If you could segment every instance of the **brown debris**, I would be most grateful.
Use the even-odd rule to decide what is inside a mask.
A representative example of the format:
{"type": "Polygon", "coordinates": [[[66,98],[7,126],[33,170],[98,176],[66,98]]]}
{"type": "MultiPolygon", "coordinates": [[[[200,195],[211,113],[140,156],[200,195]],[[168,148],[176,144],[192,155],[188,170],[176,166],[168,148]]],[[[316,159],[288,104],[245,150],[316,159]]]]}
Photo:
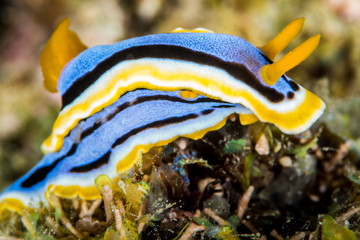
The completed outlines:
{"type": "MultiPolygon", "coordinates": [[[[180,240],[186,240],[190,239],[192,235],[196,232],[205,230],[205,227],[201,225],[197,225],[195,222],[191,222],[184,232],[183,233],[179,239],[180,240]]],[[[201,212],[198,208],[195,212],[194,217],[199,217],[201,216],[201,212]]]]}
{"type": "Polygon", "coordinates": [[[246,228],[250,230],[250,232],[255,233],[257,232],[256,227],[250,222],[252,221],[248,221],[243,219],[241,220],[241,224],[245,226],[246,228]]]}
{"type": "Polygon", "coordinates": [[[256,152],[260,155],[268,155],[270,152],[270,148],[269,143],[264,133],[261,135],[256,143],[255,148],[256,152]]]}
{"type": "Polygon", "coordinates": [[[200,225],[200,226],[192,222],[192,223],[189,224],[189,225],[179,239],[180,240],[186,240],[191,239],[191,237],[195,232],[202,231],[206,229],[205,226],[200,225]]]}
{"type": "Polygon", "coordinates": [[[85,215],[88,216],[92,216],[94,213],[98,208],[101,204],[102,203],[102,199],[98,199],[94,201],[91,206],[88,210],[85,215]]]}
{"type": "Polygon", "coordinates": [[[103,188],[102,193],[104,204],[105,211],[106,217],[106,223],[110,224],[112,221],[112,209],[114,205],[113,202],[113,194],[111,188],[107,185],[106,184],[103,188]]]}
{"type": "Polygon", "coordinates": [[[57,235],[61,236],[62,235],[60,230],[58,226],[52,217],[48,216],[46,216],[45,220],[48,227],[54,231],[55,231],[57,235]]]}
{"type": "MultiPolygon", "coordinates": [[[[87,216],[88,212],[88,210],[87,201],[85,200],[81,200],[80,208],[80,212],[79,217],[82,218],[85,216],[87,216]]],[[[77,209],[76,207],[75,209],[77,209]]]]}
{"type": "Polygon", "coordinates": [[[271,236],[278,240],[284,240],[284,239],[274,228],[270,233],[271,236]]]}
{"type": "Polygon", "coordinates": [[[279,159],[279,163],[284,167],[291,167],[292,165],[292,159],[288,156],[284,156],[279,159]]]}
{"type": "Polygon", "coordinates": [[[117,208],[114,209],[115,223],[115,229],[120,232],[121,232],[121,236],[125,236],[125,231],[123,227],[123,219],[125,215],[126,210],[125,209],[124,205],[122,201],[118,201],[117,204],[117,208]]]}
{"type": "Polygon", "coordinates": [[[300,240],[305,239],[306,235],[306,233],[305,232],[301,232],[291,237],[290,240],[300,240]]]}
{"type": "Polygon", "coordinates": [[[360,214],[360,207],[354,207],[352,208],[348,211],[336,218],[336,221],[340,223],[339,224],[345,225],[345,222],[352,217],[352,216],[356,214],[360,214]]]}
{"type": "Polygon", "coordinates": [[[239,199],[237,210],[237,216],[240,220],[242,219],[245,212],[247,208],[251,198],[251,196],[255,188],[253,186],[249,186],[249,187],[244,194],[240,200],[239,199]]]}
{"type": "Polygon", "coordinates": [[[115,208],[117,209],[114,209],[115,221],[115,229],[118,231],[123,230],[122,226],[123,228],[123,225],[122,214],[121,214],[119,209],[115,208]]]}
{"type": "Polygon", "coordinates": [[[85,232],[94,234],[98,234],[102,232],[107,228],[108,224],[105,222],[101,222],[92,218],[91,216],[86,216],[77,221],[76,225],[76,229],[81,232],[85,232]]]}
{"type": "Polygon", "coordinates": [[[331,172],[335,169],[337,165],[341,164],[344,158],[349,152],[350,148],[351,148],[350,143],[349,141],[345,141],[344,143],[340,145],[339,149],[337,149],[337,152],[334,157],[333,157],[328,165],[327,164],[324,171],[331,172]]]}
{"type": "Polygon", "coordinates": [[[210,209],[209,208],[205,208],[204,207],[203,212],[217,222],[219,225],[224,226],[228,226],[229,224],[228,222],[219,216],[210,209]]]}
{"type": "Polygon", "coordinates": [[[79,198],[76,198],[72,199],[74,209],[77,210],[79,209],[80,205],[80,199],[79,198]]]}
{"type": "Polygon", "coordinates": [[[60,199],[60,198],[55,195],[53,195],[55,203],[57,207],[61,213],[60,221],[64,224],[64,225],[72,234],[78,238],[82,238],[83,237],[81,233],[77,231],[71,223],[69,219],[67,218],[65,213],[62,207],[62,205],[60,199]]]}

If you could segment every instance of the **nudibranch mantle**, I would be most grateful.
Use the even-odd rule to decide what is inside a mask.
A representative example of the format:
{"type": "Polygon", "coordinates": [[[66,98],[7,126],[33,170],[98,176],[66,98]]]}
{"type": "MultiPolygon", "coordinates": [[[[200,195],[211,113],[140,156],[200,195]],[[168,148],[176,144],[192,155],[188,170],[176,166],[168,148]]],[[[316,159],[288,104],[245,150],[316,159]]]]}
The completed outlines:
{"type": "Polygon", "coordinates": [[[275,38],[261,48],[257,48],[239,37],[223,34],[218,34],[202,29],[191,31],[179,29],[172,33],[157,34],[125,40],[111,45],[94,47],[86,49],[74,32],[66,32],[69,24],[68,20],[63,21],[58,28],[61,34],[54,34],[43,51],[41,64],[45,79],[45,87],[52,92],[55,85],[62,96],[63,105],[50,136],[43,144],[44,157],[35,167],[9,187],[0,196],[0,217],[3,210],[8,209],[19,212],[32,202],[36,205],[52,194],[68,198],[79,196],[85,199],[95,199],[101,197],[94,184],[95,178],[101,174],[105,174],[114,179],[121,173],[128,171],[141,158],[141,154],[146,152],[155,146],[163,146],[181,136],[196,139],[203,137],[208,132],[218,129],[224,125],[227,117],[235,113],[239,115],[241,123],[248,124],[258,120],[273,123],[286,133],[299,133],[309,128],[323,112],[325,105],[319,98],[291,80],[284,73],[305,59],[317,47],[319,36],[312,37],[279,60],[273,63],[275,56],[300,32],[304,19],[297,19],[290,24],[275,38]],[[72,47],[67,49],[57,52],[57,44],[72,47]],[[56,62],[56,54],[64,54],[60,61],[56,62]]]}
{"type": "Polygon", "coordinates": [[[274,63],[260,50],[241,38],[226,34],[186,32],[149,35],[126,40],[112,45],[93,47],[81,53],[67,65],[62,73],[58,83],[58,91],[62,94],[63,108],[54,124],[53,133],[43,144],[42,149],[45,153],[57,151],[61,148],[63,138],[77,122],[110,104],[126,92],[139,88],[170,91],[187,89],[205,96],[233,103],[239,103],[251,110],[256,117],[262,121],[273,123],[286,133],[298,133],[307,129],[322,113],[325,105],[319,98],[295,83],[284,74],[271,86],[265,83],[262,79],[261,69],[265,66],[269,66],[274,63]]]}

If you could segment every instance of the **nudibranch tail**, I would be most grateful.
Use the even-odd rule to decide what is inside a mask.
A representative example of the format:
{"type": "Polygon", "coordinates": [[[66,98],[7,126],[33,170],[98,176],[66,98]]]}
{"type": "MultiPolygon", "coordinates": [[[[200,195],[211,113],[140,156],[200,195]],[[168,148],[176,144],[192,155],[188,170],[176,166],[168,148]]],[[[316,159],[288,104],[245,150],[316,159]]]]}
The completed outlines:
{"type": "Polygon", "coordinates": [[[66,64],[72,59],[87,48],[80,40],[76,33],[69,30],[70,22],[68,17],[61,22],[59,24],[49,40],[41,53],[40,58],[40,63],[42,71],[44,78],[44,86],[48,91],[53,92],[57,92],[57,83],[61,72],[66,64]]]}
{"type": "Polygon", "coordinates": [[[285,55],[277,61],[271,64],[263,66],[261,70],[261,74],[264,82],[271,86],[271,85],[275,84],[282,75],[299,64],[303,61],[315,50],[319,43],[320,39],[320,34],[317,35],[310,38],[300,45],[285,55]]]}
{"type": "Polygon", "coordinates": [[[273,61],[278,53],[288,46],[291,41],[299,34],[303,27],[305,19],[304,18],[300,18],[294,20],[285,27],[277,36],[267,43],[261,47],[260,48],[265,54],[267,57],[273,61]]]}

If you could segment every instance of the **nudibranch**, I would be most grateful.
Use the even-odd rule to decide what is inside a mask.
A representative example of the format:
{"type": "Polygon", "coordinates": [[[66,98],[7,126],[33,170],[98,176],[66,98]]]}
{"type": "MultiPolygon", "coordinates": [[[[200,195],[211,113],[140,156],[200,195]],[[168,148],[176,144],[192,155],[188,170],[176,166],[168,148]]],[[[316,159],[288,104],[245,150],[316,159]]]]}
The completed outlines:
{"type": "Polygon", "coordinates": [[[128,171],[141,158],[141,154],[153,147],[166,145],[181,136],[196,139],[200,138],[210,131],[218,129],[224,125],[227,118],[234,113],[239,115],[241,124],[249,124],[259,120],[273,124],[286,133],[299,133],[308,129],[319,117],[326,106],[318,97],[292,81],[285,73],[297,65],[311,54],[318,44],[320,35],[312,37],[274,63],[275,56],[289,44],[299,33],[302,28],[304,19],[296,19],[287,26],[270,42],[259,48],[239,37],[223,34],[217,34],[202,28],[191,30],[177,29],[169,33],[149,35],[126,40],[110,45],[87,48],[80,40],[75,33],[69,30],[69,22],[66,18],[57,28],[41,54],[41,61],[45,88],[52,92],[58,91],[62,97],[62,108],[54,124],[52,133],[42,146],[44,157],[35,167],[9,187],[0,196],[0,217],[3,208],[19,212],[30,204],[45,200],[50,193],[67,198],[80,197],[86,199],[100,198],[100,194],[94,185],[95,178],[101,174],[105,174],[114,179],[121,173],[128,171]]]}

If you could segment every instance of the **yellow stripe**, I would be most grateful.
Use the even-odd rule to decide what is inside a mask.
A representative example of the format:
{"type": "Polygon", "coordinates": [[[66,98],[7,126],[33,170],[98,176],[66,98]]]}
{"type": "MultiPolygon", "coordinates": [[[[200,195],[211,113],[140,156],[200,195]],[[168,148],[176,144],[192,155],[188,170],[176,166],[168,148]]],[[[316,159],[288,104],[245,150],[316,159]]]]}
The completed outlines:
{"type": "Polygon", "coordinates": [[[67,198],[72,199],[76,197],[79,197],[86,200],[94,200],[102,198],[100,193],[95,185],[86,187],[82,187],[77,185],[68,186],[64,186],[51,184],[47,189],[45,195],[46,199],[50,202],[52,202],[49,200],[52,194],[59,196],[63,198],[67,198]]]}
{"type": "Polygon", "coordinates": [[[239,119],[241,124],[243,125],[247,125],[252,124],[260,120],[258,118],[256,115],[252,114],[239,114],[239,119]]]}
{"type": "MultiPolygon", "coordinates": [[[[3,199],[0,203],[0,219],[2,219],[5,211],[8,210],[12,212],[15,212],[21,215],[26,208],[26,207],[20,200],[13,198],[5,198],[7,199],[3,199]]],[[[33,210],[31,208],[27,210],[29,211],[33,210]]]]}
{"type": "Polygon", "coordinates": [[[191,91],[185,90],[183,91],[181,91],[180,94],[181,97],[187,99],[194,99],[198,97],[200,95],[191,91]]]}
{"type": "Polygon", "coordinates": [[[292,111],[283,113],[278,112],[267,108],[259,99],[258,94],[253,95],[246,89],[240,89],[232,85],[225,85],[221,79],[217,79],[188,72],[167,72],[154,66],[147,64],[137,64],[118,74],[110,80],[107,86],[98,90],[83,102],[73,104],[64,109],[59,115],[54,124],[53,131],[49,138],[43,144],[42,149],[46,153],[57,151],[61,148],[63,139],[69,132],[80,120],[92,115],[100,110],[116,101],[123,93],[139,88],[144,88],[152,90],[171,91],[181,90],[185,88],[202,95],[216,99],[236,99],[238,103],[242,104],[251,110],[262,121],[273,123],[285,132],[289,133],[303,131],[313,120],[313,115],[324,108],[324,105],[318,97],[305,90],[306,94],[304,101],[292,111]],[[159,86],[149,82],[138,82],[130,84],[128,81],[133,76],[148,76],[152,77],[156,76],[156,80],[163,84],[169,86],[159,86]],[[108,98],[109,93],[114,92],[114,88],[116,91],[108,102],[101,99],[108,98]],[[92,103],[99,103],[96,107],[89,109],[92,103]],[[211,92],[218,92],[219,96],[210,95],[211,92]],[[125,87],[116,87],[118,81],[125,87]],[[197,85],[199,89],[192,87],[197,85]],[[89,110],[89,114],[85,113],[89,110]]]}
{"type": "MultiPolygon", "coordinates": [[[[282,131],[290,133],[296,133],[302,131],[301,129],[306,129],[312,124],[314,119],[310,116],[320,116],[319,112],[322,112],[325,107],[324,103],[317,96],[305,89],[305,94],[304,101],[295,109],[291,111],[285,113],[281,113],[264,108],[260,111],[255,114],[263,121],[272,123],[279,127],[282,131]]],[[[252,105],[256,109],[262,108],[263,104],[252,96],[247,93],[246,92],[244,97],[248,97],[250,99],[252,105]]]]}

